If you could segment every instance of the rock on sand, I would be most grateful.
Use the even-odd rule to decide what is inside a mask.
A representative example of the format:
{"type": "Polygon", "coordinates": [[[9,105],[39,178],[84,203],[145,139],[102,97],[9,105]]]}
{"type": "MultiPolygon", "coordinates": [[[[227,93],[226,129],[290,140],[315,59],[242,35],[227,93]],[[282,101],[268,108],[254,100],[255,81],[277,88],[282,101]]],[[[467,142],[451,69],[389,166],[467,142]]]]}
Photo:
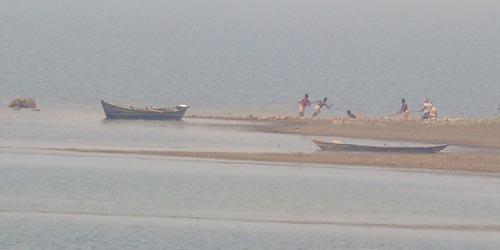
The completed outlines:
{"type": "Polygon", "coordinates": [[[33,98],[26,98],[16,97],[10,102],[8,107],[15,108],[20,108],[35,109],[37,108],[36,104],[33,98]]]}

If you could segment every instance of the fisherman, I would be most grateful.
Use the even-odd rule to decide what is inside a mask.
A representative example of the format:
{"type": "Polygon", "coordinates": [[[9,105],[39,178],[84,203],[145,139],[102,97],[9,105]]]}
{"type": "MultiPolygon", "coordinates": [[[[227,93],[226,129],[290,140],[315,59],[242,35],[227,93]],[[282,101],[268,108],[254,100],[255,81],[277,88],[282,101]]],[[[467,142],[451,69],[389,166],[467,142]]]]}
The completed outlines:
{"type": "Polygon", "coordinates": [[[350,111],[352,110],[348,110],[347,113],[348,117],[354,119],[358,118],[350,111]]]}
{"type": "Polygon", "coordinates": [[[307,93],[306,93],[303,99],[298,102],[299,104],[299,118],[303,118],[306,107],[310,105],[312,103],[309,101],[309,97],[307,93]]]}
{"type": "Polygon", "coordinates": [[[424,100],[423,108],[419,111],[423,112],[422,120],[423,119],[429,119],[431,118],[431,114],[432,108],[433,106],[428,97],[425,97],[424,100]]]}
{"type": "Polygon", "coordinates": [[[405,120],[409,120],[410,118],[410,112],[407,104],[405,99],[403,98],[401,101],[401,107],[399,111],[394,114],[395,115],[403,114],[403,119],[405,120]]]}
{"type": "Polygon", "coordinates": [[[401,107],[399,112],[403,114],[403,118],[406,120],[409,120],[410,116],[409,117],[410,111],[408,107],[408,104],[407,104],[405,99],[404,98],[400,101],[402,102],[401,107]]]}
{"type": "Polygon", "coordinates": [[[327,104],[327,97],[324,97],[323,100],[321,100],[313,102],[313,103],[317,103],[314,108],[314,112],[315,111],[312,116],[312,118],[314,118],[319,114],[322,107],[324,106],[328,108],[332,107],[331,106],[327,104]]]}

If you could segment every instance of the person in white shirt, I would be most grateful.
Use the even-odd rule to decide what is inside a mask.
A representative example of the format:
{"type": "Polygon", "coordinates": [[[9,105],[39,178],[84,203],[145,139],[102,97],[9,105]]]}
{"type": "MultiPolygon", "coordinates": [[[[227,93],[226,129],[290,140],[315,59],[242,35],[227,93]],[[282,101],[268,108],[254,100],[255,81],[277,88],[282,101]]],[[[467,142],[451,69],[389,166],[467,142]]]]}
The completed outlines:
{"type": "Polygon", "coordinates": [[[423,108],[422,108],[421,112],[423,112],[423,114],[422,119],[430,119],[430,116],[432,109],[433,106],[428,97],[425,97],[424,100],[423,108]]]}

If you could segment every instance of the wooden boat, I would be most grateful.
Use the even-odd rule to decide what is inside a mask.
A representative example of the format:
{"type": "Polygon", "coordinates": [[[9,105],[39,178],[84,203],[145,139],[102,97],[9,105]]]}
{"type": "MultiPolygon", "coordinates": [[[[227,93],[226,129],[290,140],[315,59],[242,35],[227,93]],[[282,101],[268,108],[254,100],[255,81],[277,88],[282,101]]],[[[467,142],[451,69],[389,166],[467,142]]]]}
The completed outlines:
{"type": "Polygon", "coordinates": [[[127,107],[111,104],[101,100],[102,105],[107,119],[133,119],[156,120],[178,120],[182,119],[182,118],[189,107],[188,105],[177,105],[173,108],[153,107],[135,107],[133,106],[127,107]]]}
{"type": "Polygon", "coordinates": [[[424,147],[394,147],[376,146],[360,145],[348,144],[333,142],[322,142],[324,141],[312,140],[316,145],[323,150],[332,151],[345,151],[368,152],[382,152],[405,153],[436,153],[446,148],[449,145],[443,145],[424,147]]]}

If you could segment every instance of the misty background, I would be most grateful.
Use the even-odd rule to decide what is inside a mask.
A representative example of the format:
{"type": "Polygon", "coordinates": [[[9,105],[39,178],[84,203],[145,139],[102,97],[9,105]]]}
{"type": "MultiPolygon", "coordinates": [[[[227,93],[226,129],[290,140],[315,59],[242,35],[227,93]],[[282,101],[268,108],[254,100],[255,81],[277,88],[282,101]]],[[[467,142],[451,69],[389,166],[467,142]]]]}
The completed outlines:
{"type": "Polygon", "coordinates": [[[335,107],[325,114],[341,115],[348,109],[370,115],[387,115],[396,111],[403,96],[408,100],[411,109],[420,109],[424,96],[429,96],[438,109],[441,116],[485,116],[495,114],[500,103],[500,1],[426,1],[386,0],[374,1],[238,0],[186,1],[80,0],[70,1],[38,0],[14,1],[0,0],[0,101],[4,107],[13,96],[34,97],[42,108],[65,109],[99,109],[99,99],[125,103],[131,102],[150,105],[190,103],[193,110],[263,108],[283,113],[295,111],[298,100],[308,91],[313,101],[326,95],[335,107]]]}

